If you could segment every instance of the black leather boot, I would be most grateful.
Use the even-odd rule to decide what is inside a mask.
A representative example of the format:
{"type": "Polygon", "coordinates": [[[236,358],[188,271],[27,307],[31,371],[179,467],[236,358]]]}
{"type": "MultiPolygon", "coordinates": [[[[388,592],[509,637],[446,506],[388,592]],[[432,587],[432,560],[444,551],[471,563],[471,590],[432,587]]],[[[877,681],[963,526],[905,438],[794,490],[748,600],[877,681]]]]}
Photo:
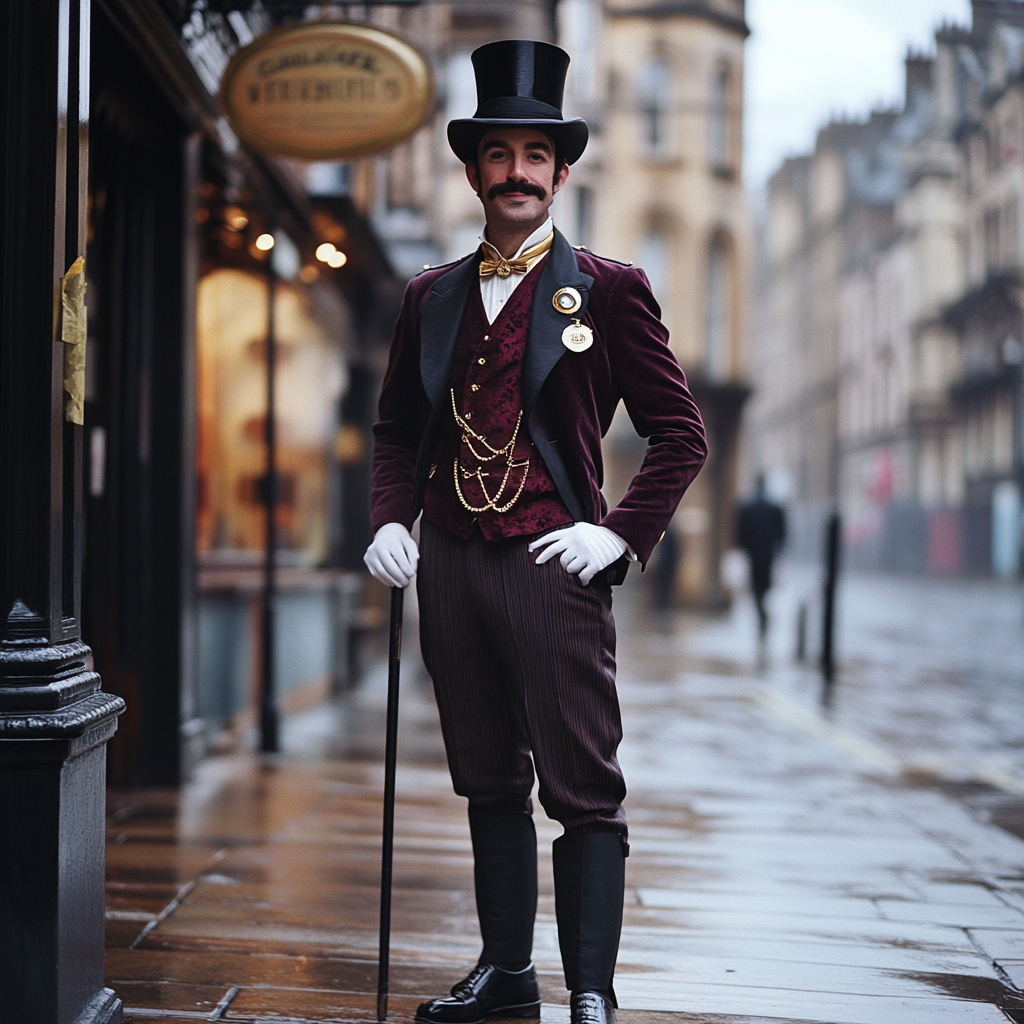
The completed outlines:
{"type": "Polygon", "coordinates": [[[510,1018],[540,1018],[540,995],[533,963],[523,970],[512,972],[481,962],[469,975],[452,988],[450,997],[437,999],[421,1004],[416,1011],[415,1020],[424,1024],[479,1024],[489,1017],[510,1018]]]}
{"type": "Polygon", "coordinates": [[[480,962],[516,971],[530,963],[537,904],[537,842],[533,816],[525,811],[511,812],[470,808],[469,816],[474,855],[474,874],[477,909],[483,943],[480,962]]]}
{"type": "Polygon", "coordinates": [[[471,808],[469,815],[474,854],[475,893],[483,945],[479,966],[452,988],[450,996],[420,1004],[415,1019],[423,1024],[477,1024],[489,1017],[537,1018],[540,1014],[540,994],[531,956],[537,901],[537,864],[536,833],[532,817],[527,811],[507,811],[471,808]]]}
{"type": "Polygon", "coordinates": [[[615,1001],[613,979],[622,921],[624,886],[624,862],[628,847],[619,834],[573,834],[565,834],[553,843],[553,855],[557,924],[566,986],[572,993],[572,1024],[605,1024],[605,1020],[614,1020],[615,1001]],[[600,1007],[590,996],[597,996],[603,1002],[600,1007]],[[602,1017],[601,1021],[593,1020],[594,1014],[602,1017]]]}

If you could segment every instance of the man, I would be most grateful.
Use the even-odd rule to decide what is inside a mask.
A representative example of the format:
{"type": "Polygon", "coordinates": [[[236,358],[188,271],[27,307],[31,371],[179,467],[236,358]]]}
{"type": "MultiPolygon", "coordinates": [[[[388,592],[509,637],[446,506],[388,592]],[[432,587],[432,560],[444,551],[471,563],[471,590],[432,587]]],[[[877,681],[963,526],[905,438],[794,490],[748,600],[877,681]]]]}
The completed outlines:
{"type": "Polygon", "coordinates": [[[479,102],[476,116],[449,123],[448,138],[484,208],[486,227],[479,251],[459,262],[418,275],[406,289],[381,396],[374,457],[372,523],[376,533],[365,560],[374,576],[390,586],[406,586],[417,571],[423,657],[434,683],[454,790],[468,798],[482,951],[477,967],[445,997],[420,1005],[416,1019],[427,1024],[473,1024],[489,1017],[538,1017],[541,1001],[531,957],[537,895],[536,840],[530,796],[536,769],[541,803],[566,830],[553,847],[559,941],[574,1024],[604,1024],[614,1019],[612,981],[621,925],[627,829],[621,804],[626,790],[615,754],[622,731],[614,681],[614,634],[610,590],[632,558],[645,564],[707,452],[703,429],[644,274],[634,268],[573,250],[549,219],[549,206],[587,143],[587,124],[562,119],[561,102],[568,55],[548,43],[510,39],[480,47],[473,55],[479,102]],[[620,399],[649,447],[641,470],[617,508],[608,511],[600,490],[603,475],[600,443],[620,399]],[[421,554],[408,530],[422,509],[421,554]]]}
{"type": "Polygon", "coordinates": [[[740,548],[746,552],[749,558],[751,586],[755,600],[758,617],[760,639],[763,644],[767,637],[768,619],[766,596],[772,584],[772,571],[774,560],[785,541],[786,532],[785,513],[781,507],[768,499],[764,475],[758,475],[755,495],[741,507],[737,519],[737,542],[740,548]]]}

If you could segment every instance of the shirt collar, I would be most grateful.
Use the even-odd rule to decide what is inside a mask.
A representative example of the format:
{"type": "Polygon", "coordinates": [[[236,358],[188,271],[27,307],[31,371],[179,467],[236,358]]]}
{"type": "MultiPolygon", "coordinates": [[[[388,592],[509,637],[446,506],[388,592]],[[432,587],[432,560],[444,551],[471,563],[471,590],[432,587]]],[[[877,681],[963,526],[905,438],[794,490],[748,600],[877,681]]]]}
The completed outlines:
{"type": "MultiPolygon", "coordinates": [[[[544,223],[526,238],[517,251],[510,259],[514,260],[519,258],[522,253],[527,249],[545,239],[548,234],[552,232],[554,227],[552,218],[549,216],[544,223]]],[[[480,241],[490,246],[486,238],[486,226],[480,236],[480,241]]]]}

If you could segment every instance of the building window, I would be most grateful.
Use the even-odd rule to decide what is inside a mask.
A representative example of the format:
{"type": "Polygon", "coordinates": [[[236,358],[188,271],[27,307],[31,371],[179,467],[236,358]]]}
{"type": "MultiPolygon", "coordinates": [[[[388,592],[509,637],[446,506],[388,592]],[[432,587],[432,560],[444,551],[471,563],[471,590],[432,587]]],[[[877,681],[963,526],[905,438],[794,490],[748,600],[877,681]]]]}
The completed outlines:
{"type": "Polygon", "coordinates": [[[717,68],[712,80],[710,97],[708,129],[709,135],[709,160],[712,170],[719,172],[731,171],[731,148],[729,106],[730,83],[731,77],[728,67],[717,68]]]}
{"type": "Polygon", "coordinates": [[[1004,208],[1002,232],[1002,245],[1005,264],[1014,267],[1019,265],[1020,259],[1019,214],[1018,204],[1016,198],[1010,198],[1004,208]]]}
{"type": "Polygon", "coordinates": [[[731,255],[729,241],[725,235],[717,234],[710,244],[707,260],[705,336],[705,368],[711,380],[723,380],[728,376],[730,368],[729,338],[731,331],[730,300],[731,290],[731,255]]]}
{"type": "Polygon", "coordinates": [[[661,318],[663,322],[669,323],[668,310],[671,286],[670,250],[667,237],[662,231],[650,230],[643,234],[640,243],[638,265],[646,274],[652,290],[662,310],[661,318]]]}
{"type": "Polygon", "coordinates": [[[592,243],[593,201],[593,189],[589,186],[583,185],[576,188],[576,232],[577,244],[590,248],[592,243]]]}
{"type": "Polygon", "coordinates": [[[984,217],[984,236],[986,265],[989,270],[997,269],[1001,264],[1000,212],[997,208],[987,210],[984,217]]]}
{"type": "Polygon", "coordinates": [[[671,74],[667,61],[662,58],[654,58],[647,61],[641,70],[638,89],[641,118],[643,144],[649,153],[655,155],[664,155],[670,150],[669,119],[671,92],[671,74]]]}

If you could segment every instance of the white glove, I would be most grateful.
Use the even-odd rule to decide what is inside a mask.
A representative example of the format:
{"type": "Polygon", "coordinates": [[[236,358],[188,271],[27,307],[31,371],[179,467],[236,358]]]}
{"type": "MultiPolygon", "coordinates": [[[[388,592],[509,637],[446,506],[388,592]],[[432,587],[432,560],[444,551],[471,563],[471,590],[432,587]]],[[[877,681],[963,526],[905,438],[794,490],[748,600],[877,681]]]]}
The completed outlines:
{"type": "Polygon", "coordinates": [[[578,523],[572,526],[553,531],[530,543],[529,552],[545,548],[536,560],[536,564],[542,564],[560,553],[560,563],[569,573],[578,574],[581,582],[586,586],[598,572],[610,565],[627,551],[627,542],[608,528],[587,523],[578,523]]]}
{"type": "Polygon", "coordinates": [[[406,528],[401,523],[389,523],[384,525],[377,531],[371,544],[364,555],[364,561],[372,576],[389,587],[406,588],[416,572],[419,555],[416,543],[406,528]]]}

